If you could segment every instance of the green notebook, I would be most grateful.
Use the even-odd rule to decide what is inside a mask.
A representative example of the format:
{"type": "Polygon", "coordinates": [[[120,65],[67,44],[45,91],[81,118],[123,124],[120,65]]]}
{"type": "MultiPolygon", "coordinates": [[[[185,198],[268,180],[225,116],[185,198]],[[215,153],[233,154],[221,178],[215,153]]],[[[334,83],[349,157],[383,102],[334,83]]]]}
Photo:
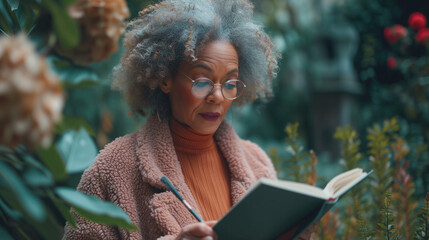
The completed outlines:
{"type": "Polygon", "coordinates": [[[318,220],[347,192],[368,176],[372,171],[368,173],[362,171],[362,169],[357,168],[338,175],[331,180],[324,189],[301,183],[279,180],[275,180],[263,178],[257,181],[248,191],[238,203],[234,205],[230,211],[222,218],[218,222],[213,228],[217,234],[219,240],[268,240],[275,239],[286,232],[290,233],[292,240],[298,236],[316,221],[318,220]]]}

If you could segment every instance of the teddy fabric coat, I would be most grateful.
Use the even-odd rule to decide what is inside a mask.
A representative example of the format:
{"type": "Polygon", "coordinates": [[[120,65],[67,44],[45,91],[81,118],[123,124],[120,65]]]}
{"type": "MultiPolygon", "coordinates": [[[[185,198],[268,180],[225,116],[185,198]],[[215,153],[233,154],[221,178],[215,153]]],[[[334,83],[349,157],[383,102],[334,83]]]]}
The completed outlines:
{"type": "MultiPolygon", "coordinates": [[[[197,221],[184,205],[161,181],[161,177],[165,175],[201,217],[201,213],[191,192],[185,181],[174,147],[168,121],[159,121],[158,117],[151,115],[145,125],[138,131],[117,139],[108,145],[101,151],[93,165],[85,171],[77,189],[84,193],[94,195],[104,200],[113,202],[126,212],[139,231],[130,231],[120,228],[96,224],[81,217],[74,213],[77,223],[77,229],[66,223],[64,239],[136,239],[174,239],[183,227],[197,221]]],[[[276,173],[272,164],[265,152],[252,142],[240,139],[232,128],[227,122],[223,121],[213,137],[221,153],[226,160],[230,173],[231,198],[234,205],[240,199],[249,187],[261,177],[276,178],[276,173]]]]}

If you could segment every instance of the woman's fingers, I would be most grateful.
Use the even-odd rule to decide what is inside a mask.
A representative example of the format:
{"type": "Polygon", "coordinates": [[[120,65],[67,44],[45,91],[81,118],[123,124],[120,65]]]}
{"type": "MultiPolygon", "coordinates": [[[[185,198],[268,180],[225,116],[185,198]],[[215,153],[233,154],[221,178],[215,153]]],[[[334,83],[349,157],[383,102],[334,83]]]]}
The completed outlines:
{"type": "Polygon", "coordinates": [[[205,221],[204,223],[211,227],[212,227],[218,222],[216,221],[205,221]]]}
{"type": "MultiPolygon", "coordinates": [[[[216,234],[212,228],[206,223],[194,223],[196,224],[191,224],[186,226],[182,228],[181,232],[177,238],[177,239],[184,240],[213,240],[217,239],[216,234]]],[[[213,224],[215,223],[209,222],[209,224],[213,224]]]]}

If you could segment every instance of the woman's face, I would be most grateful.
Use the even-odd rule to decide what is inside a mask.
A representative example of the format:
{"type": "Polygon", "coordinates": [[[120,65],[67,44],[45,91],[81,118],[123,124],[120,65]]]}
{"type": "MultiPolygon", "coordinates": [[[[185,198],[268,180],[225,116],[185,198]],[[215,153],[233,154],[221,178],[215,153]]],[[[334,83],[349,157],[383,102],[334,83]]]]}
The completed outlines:
{"type": "Polygon", "coordinates": [[[215,132],[224,118],[232,102],[232,101],[223,97],[220,85],[215,85],[213,92],[204,98],[198,98],[194,96],[191,90],[193,84],[190,79],[208,78],[216,84],[221,84],[230,79],[238,79],[238,55],[236,50],[232,44],[222,41],[212,41],[207,44],[201,53],[197,56],[198,60],[194,62],[182,61],[179,65],[176,75],[165,82],[161,84],[161,89],[166,93],[168,93],[173,117],[179,122],[188,126],[194,130],[202,134],[211,134],[215,132]]]}

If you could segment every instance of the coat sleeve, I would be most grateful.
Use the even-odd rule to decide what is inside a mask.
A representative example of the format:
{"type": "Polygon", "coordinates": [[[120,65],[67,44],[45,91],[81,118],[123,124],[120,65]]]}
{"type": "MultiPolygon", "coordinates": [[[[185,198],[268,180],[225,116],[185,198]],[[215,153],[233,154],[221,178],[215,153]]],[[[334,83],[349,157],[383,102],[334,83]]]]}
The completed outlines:
{"type": "MultiPolygon", "coordinates": [[[[65,229],[65,233],[63,239],[68,240],[77,239],[98,239],[102,240],[111,239],[121,239],[117,228],[109,226],[102,225],[88,220],[82,217],[73,210],[71,210],[72,215],[74,216],[76,220],[77,228],[72,227],[68,221],[66,224],[65,229]]],[[[99,198],[103,200],[108,201],[106,192],[105,183],[102,179],[96,166],[94,166],[85,171],[78,186],[77,190],[85,194],[94,195],[99,198]]]]}

